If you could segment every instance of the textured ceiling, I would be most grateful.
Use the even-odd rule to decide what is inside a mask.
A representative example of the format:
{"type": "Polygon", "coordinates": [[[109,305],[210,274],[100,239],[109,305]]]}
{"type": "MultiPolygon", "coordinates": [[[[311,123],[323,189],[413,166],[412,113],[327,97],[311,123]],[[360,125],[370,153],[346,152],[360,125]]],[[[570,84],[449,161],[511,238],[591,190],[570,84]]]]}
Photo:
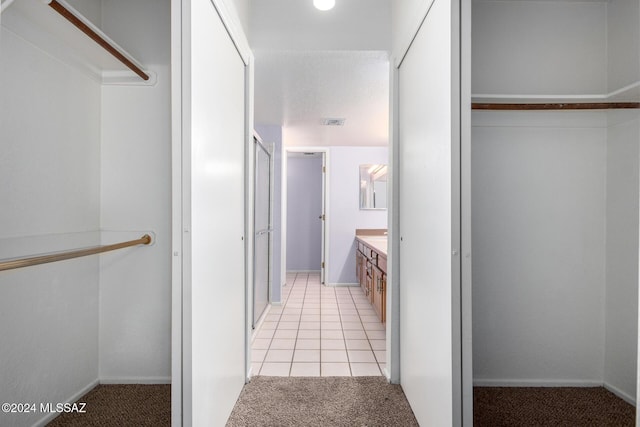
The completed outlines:
{"type": "Polygon", "coordinates": [[[391,43],[391,0],[336,0],[336,7],[327,13],[314,10],[311,0],[261,0],[251,2],[251,19],[250,41],[255,57],[255,123],[283,126],[283,143],[290,146],[363,145],[367,146],[388,145],[389,66],[388,53],[391,43]],[[323,118],[346,118],[345,124],[341,127],[320,126],[323,118]]]}
{"type": "Polygon", "coordinates": [[[389,63],[387,52],[363,51],[345,51],[269,52],[254,52],[256,61],[255,82],[255,123],[283,125],[283,138],[286,145],[312,146],[339,145],[358,145],[373,146],[386,145],[388,140],[389,90],[389,63]],[[344,126],[322,126],[323,118],[346,118],[344,126]]]}

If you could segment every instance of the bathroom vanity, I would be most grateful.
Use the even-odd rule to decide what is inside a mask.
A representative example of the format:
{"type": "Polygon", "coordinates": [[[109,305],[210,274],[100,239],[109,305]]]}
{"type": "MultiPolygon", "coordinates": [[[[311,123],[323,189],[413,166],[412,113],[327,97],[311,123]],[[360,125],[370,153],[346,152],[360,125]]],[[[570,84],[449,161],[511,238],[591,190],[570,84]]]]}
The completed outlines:
{"type": "Polygon", "coordinates": [[[360,286],[372,305],[381,322],[385,323],[386,299],[387,267],[387,240],[386,229],[356,229],[356,275],[360,286]]]}

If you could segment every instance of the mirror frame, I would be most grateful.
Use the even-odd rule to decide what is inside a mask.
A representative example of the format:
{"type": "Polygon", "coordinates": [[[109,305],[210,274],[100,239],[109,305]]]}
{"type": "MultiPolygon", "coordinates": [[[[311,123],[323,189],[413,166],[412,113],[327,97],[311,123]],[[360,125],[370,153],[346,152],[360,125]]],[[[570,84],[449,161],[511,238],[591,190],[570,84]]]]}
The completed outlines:
{"type": "MultiPolygon", "coordinates": [[[[388,200],[384,207],[375,207],[375,193],[374,184],[376,181],[381,182],[380,178],[387,176],[388,168],[388,164],[359,164],[359,210],[387,210],[388,200]]],[[[385,178],[384,183],[388,182],[385,178]]],[[[386,193],[388,194],[388,189],[386,189],[386,193]]]]}

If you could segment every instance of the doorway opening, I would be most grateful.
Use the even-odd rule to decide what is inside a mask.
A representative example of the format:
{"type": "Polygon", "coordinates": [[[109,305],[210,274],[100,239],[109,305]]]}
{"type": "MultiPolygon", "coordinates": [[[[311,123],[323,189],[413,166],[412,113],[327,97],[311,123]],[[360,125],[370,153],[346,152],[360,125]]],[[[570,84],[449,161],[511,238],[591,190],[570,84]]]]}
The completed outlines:
{"type": "MultiPolygon", "coordinates": [[[[300,325],[312,318],[289,319],[289,315],[309,316],[318,315],[317,323],[322,323],[322,311],[327,316],[337,316],[336,321],[359,323],[360,331],[357,335],[342,329],[342,351],[347,364],[347,335],[366,341],[368,336],[363,324],[373,319],[350,318],[342,319],[341,315],[359,316],[357,304],[362,303],[362,310],[373,310],[363,316],[378,316],[376,328],[375,339],[381,338],[379,332],[389,330],[394,310],[374,310],[372,301],[389,306],[394,301],[382,298],[383,288],[390,293],[393,286],[382,274],[374,276],[374,263],[368,271],[371,278],[367,283],[364,274],[357,274],[358,230],[378,231],[386,249],[390,210],[378,209],[377,205],[361,206],[361,166],[388,165],[391,171],[391,150],[389,128],[391,72],[389,52],[386,44],[363,46],[359,44],[337,50],[306,46],[283,50],[282,44],[267,44],[255,50],[255,87],[254,126],[264,138],[263,131],[271,130],[282,148],[273,157],[282,156],[282,163],[276,160],[276,180],[281,177],[283,183],[275,185],[276,199],[274,215],[282,214],[282,221],[274,221],[274,228],[288,226],[286,216],[294,209],[308,208],[309,202],[293,207],[286,202],[287,166],[289,154],[301,156],[323,153],[327,163],[325,208],[307,215],[307,219],[325,226],[324,237],[321,241],[320,266],[287,266],[293,253],[297,258],[308,254],[309,247],[318,248],[316,244],[297,250],[291,249],[302,240],[294,238],[292,231],[274,232],[274,240],[282,236],[272,255],[283,258],[274,262],[281,267],[274,274],[274,292],[281,291],[281,298],[275,295],[262,325],[276,328],[275,332],[266,332],[262,326],[250,337],[254,340],[248,343],[252,375],[267,375],[262,371],[257,371],[255,363],[266,363],[270,353],[281,348],[259,348],[271,344],[287,346],[292,344],[277,340],[301,338],[279,329],[291,320],[300,325]],[[318,282],[321,301],[313,302],[294,290],[303,281],[307,287],[318,282]],[[350,291],[360,290],[360,280],[369,284],[369,301],[356,301],[350,291]],[[323,304],[323,307],[306,307],[313,311],[319,309],[317,313],[302,313],[305,308],[292,306],[303,303],[323,304]],[[345,309],[356,313],[340,313],[340,301],[354,306],[345,309]],[[277,172],[279,165],[283,168],[282,173],[277,172]],[[280,274],[281,282],[275,281],[280,274]]],[[[393,365],[383,354],[396,357],[398,352],[388,351],[383,338],[376,345],[385,344],[377,370],[381,372],[393,365]]],[[[335,330],[320,327],[316,334],[319,340],[339,335],[335,330]]],[[[367,363],[377,363],[374,351],[370,345],[367,363]]],[[[375,198],[379,201],[383,191],[378,187],[375,198]]],[[[372,33],[385,33],[381,24],[372,33]]],[[[389,273],[391,273],[391,254],[389,250],[389,273]]],[[[255,36],[258,41],[261,33],[258,29],[255,36]]],[[[400,379],[397,375],[390,380],[396,382],[400,379]]],[[[270,20],[269,28],[277,29],[270,20]]],[[[366,28],[372,28],[368,18],[366,28]]]]}
{"type": "Polygon", "coordinates": [[[326,253],[327,246],[326,229],[327,222],[326,209],[327,193],[326,176],[327,150],[292,149],[287,147],[284,158],[282,194],[283,206],[283,242],[282,259],[283,267],[282,276],[292,273],[318,273],[320,285],[326,283],[327,260],[326,253]]]}

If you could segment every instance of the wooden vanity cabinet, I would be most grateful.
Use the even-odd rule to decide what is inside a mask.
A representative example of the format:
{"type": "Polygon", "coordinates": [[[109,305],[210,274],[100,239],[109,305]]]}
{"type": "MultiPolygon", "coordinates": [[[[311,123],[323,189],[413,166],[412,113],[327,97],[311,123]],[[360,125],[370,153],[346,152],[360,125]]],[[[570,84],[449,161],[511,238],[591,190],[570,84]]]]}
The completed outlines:
{"type": "Polygon", "coordinates": [[[362,244],[360,242],[356,251],[356,275],[361,288],[363,292],[369,299],[371,302],[371,293],[373,280],[372,275],[372,265],[370,260],[370,256],[367,256],[367,252],[362,244]]]}
{"type": "Polygon", "coordinates": [[[360,241],[358,241],[356,251],[356,275],[361,288],[364,294],[372,305],[381,322],[386,322],[386,297],[387,265],[386,254],[383,255],[360,241]]]}

